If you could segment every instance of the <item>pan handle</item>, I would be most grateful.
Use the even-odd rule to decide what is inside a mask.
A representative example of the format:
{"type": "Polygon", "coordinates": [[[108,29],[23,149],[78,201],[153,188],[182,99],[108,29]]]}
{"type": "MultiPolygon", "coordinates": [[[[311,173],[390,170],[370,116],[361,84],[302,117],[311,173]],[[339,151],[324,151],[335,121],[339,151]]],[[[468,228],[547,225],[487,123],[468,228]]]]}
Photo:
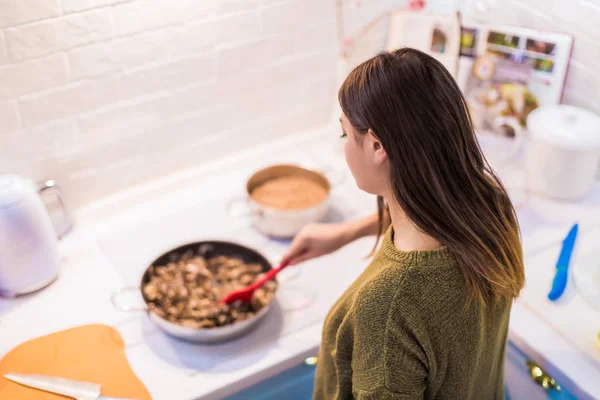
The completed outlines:
{"type": "Polygon", "coordinates": [[[123,304],[118,300],[125,295],[133,293],[139,293],[140,288],[136,286],[127,286],[129,287],[124,287],[120,289],[116,292],[111,295],[111,301],[114,307],[119,310],[123,312],[144,312],[148,310],[148,308],[146,305],[142,306],[132,306],[123,304]]]}

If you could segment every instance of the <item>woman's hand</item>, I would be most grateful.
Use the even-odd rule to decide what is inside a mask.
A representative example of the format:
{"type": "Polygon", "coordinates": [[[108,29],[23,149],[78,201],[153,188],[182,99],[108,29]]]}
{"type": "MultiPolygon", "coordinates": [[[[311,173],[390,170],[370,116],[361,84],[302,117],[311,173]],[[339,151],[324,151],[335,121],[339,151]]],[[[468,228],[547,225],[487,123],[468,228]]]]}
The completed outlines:
{"type": "Polygon", "coordinates": [[[291,265],[297,264],[302,262],[334,252],[349,243],[357,239],[367,236],[376,235],[379,230],[379,223],[377,213],[373,215],[353,221],[335,224],[326,224],[320,223],[307,225],[297,234],[282,261],[290,261],[291,265]]]}
{"type": "Polygon", "coordinates": [[[308,225],[301,230],[295,237],[292,242],[290,247],[284,256],[282,261],[289,261],[291,265],[297,264],[313,258],[319,257],[333,252],[347,244],[352,240],[351,229],[347,224],[331,224],[318,223],[308,225]]]}

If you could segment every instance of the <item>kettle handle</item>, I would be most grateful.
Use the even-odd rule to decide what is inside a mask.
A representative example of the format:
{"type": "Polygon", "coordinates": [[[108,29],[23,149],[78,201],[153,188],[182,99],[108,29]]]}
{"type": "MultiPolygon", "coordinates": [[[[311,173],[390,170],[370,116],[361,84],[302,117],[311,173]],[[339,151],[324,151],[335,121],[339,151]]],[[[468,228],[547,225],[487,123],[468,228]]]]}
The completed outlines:
{"type": "Polygon", "coordinates": [[[57,235],[60,240],[64,235],[70,231],[73,225],[71,215],[67,206],[66,201],[66,197],[63,191],[60,187],[54,180],[48,180],[40,183],[38,189],[38,193],[43,196],[48,193],[56,194],[60,202],[63,214],[64,226],[62,230],[57,230],[57,235]]]}

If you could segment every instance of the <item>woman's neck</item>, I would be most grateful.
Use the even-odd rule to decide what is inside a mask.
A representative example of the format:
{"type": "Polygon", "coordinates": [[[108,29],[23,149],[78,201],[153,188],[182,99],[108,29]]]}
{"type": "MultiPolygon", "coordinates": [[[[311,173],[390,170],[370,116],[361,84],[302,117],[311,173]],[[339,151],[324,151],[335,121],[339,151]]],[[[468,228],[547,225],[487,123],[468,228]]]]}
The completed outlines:
{"type": "Polygon", "coordinates": [[[434,250],[442,247],[442,244],[436,239],[420,230],[410,221],[400,206],[394,200],[390,201],[390,197],[386,196],[386,202],[388,206],[394,233],[393,241],[396,248],[403,251],[421,251],[434,250]]]}

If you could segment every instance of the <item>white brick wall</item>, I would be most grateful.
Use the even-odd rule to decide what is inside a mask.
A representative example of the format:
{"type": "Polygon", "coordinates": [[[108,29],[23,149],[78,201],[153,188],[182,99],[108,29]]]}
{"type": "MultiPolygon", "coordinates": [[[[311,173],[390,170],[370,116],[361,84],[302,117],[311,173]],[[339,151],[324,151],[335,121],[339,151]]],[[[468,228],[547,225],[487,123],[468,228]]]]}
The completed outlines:
{"type": "Polygon", "coordinates": [[[35,179],[55,179],[65,188],[73,206],[79,206],[99,197],[158,176],[201,163],[219,156],[327,121],[335,92],[337,44],[334,0],[45,0],[0,0],[0,173],[13,172],[35,179]]]}
{"type": "Polygon", "coordinates": [[[4,32],[0,31],[0,64],[3,64],[7,62],[7,55],[4,32]]]}
{"type": "Polygon", "coordinates": [[[34,57],[67,49],[77,46],[110,38],[112,29],[111,24],[111,14],[109,9],[101,9],[41,21],[6,29],[5,33],[8,50],[9,59],[16,61],[34,57]]]}
{"type": "Polygon", "coordinates": [[[20,128],[20,121],[17,106],[15,101],[7,101],[3,102],[0,102],[0,121],[3,121],[0,125],[0,134],[5,133],[11,132],[20,128]]]}
{"type": "Polygon", "coordinates": [[[136,66],[166,59],[172,44],[163,31],[140,34],[76,48],[68,52],[71,77],[73,80],[115,72],[136,66]]]}
{"type": "Polygon", "coordinates": [[[56,53],[48,56],[7,65],[0,66],[0,76],[2,80],[2,84],[0,87],[0,99],[5,99],[10,98],[44,89],[62,85],[67,83],[67,64],[64,54],[56,53]]]}
{"type": "Polygon", "coordinates": [[[133,33],[181,23],[198,18],[202,19],[211,17],[216,9],[217,4],[217,0],[180,0],[176,1],[168,0],[139,0],[116,6],[112,11],[114,15],[116,35],[120,36],[133,33]]]}
{"type": "Polygon", "coordinates": [[[127,1],[130,0],[62,0],[63,9],[65,13],[71,13],[99,7],[106,6],[127,1]]]}
{"type": "Polygon", "coordinates": [[[216,78],[217,72],[216,66],[217,58],[215,54],[207,54],[156,65],[132,69],[125,72],[122,79],[123,98],[135,98],[160,91],[178,88],[184,86],[200,81],[206,81],[216,78]]]}
{"type": "MultiPolygon", "coordinates": [[[[36,179],[54,178],[65,188],[75,207],[117,190],[234,151],[327,121],[336,89],[337,30],[335,0],[0,0],[0,173],[15,172],[36,179]]],[[[600,60],[600,0],[428,0],[429,10],[448,11],[459,7],[464,15],[500,22],[575,33],[576,41],[564,101],[600,112],[600,84],[594,69],[600,60]],[[489,13],[477,13],[476,1],[486,2],[489,13]]],[[[364,0],[362,10],[345,7],[346,27],[350,34],[382,10],[405,5],[407,0],[364,0]]]]}
{"type": "Polygon", "coordinates": [[[216,46],[219,26],[216,19],[208,20],[194,21],[183,25],[174,30],[168,41],[169,45],[169,49],[171,56],[176,58],[189,56],[195,54],[207,52],[216,46]]]}
{"type": "Polygon", "coordinates": [[[69,117],[84,112],[93,110],[110,104],[120,97],[119,77],[110,76],[94,80],[77,82],[46,91],[26,96],[20,98],[19,105],[24,127],[30,127],[61,118],[69,117]]]}
{"type": "Polygon", "coordinates": [[[2,12],[0,14],[0,28],[8,27],[23,24],[29,22],[55,17],[60,15],[60,5],[58,0],[47,0],[42,2],[33,0],[3,0],[1,5],[2,12]]]}

